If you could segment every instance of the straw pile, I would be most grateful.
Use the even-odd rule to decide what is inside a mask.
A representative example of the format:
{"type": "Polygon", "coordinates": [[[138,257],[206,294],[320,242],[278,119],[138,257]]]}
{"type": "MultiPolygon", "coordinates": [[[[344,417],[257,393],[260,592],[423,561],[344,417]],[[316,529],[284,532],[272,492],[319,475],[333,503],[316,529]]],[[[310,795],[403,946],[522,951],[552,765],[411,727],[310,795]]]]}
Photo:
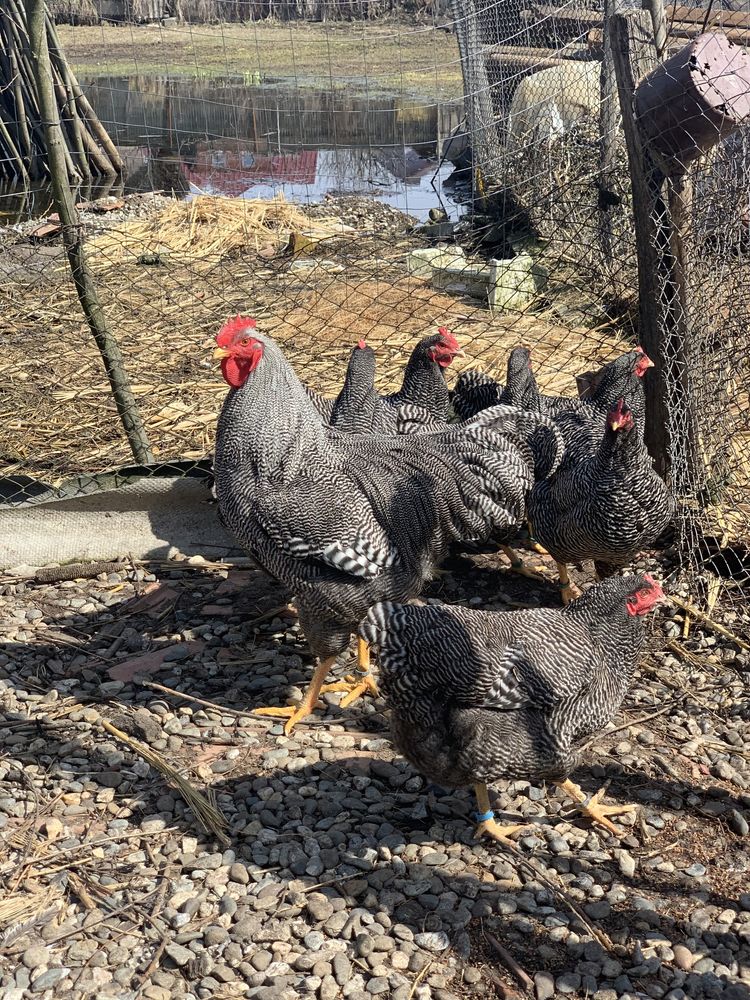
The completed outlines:
{"type": "Polygon", "coordinates": [[[144,219],[134,219],[108,231],[88,242],[93,266],[105,269],[115,262],[136,262],[150,255],[173,262],[192,262],[209,258],[225,258],[242,251],[271,254],[284,248],[293,234],[304,234],[316,242],[350,236],[354,231],[335,218],[317,218],[313,221],[299,207],[289,203],[280,194],[270,200],[221,198],[203,194],[187,202],[177,201],[169,204],[163,212],[144,219]]]}

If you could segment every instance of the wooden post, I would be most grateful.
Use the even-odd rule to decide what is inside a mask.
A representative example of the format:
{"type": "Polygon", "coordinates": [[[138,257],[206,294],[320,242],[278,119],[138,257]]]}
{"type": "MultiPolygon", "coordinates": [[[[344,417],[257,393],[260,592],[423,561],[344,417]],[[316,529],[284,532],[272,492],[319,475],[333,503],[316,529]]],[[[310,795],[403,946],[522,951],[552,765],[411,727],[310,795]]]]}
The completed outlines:
{"type": "Polygon", "coordinates": [[[656,366],[644,380],[646,399],[646,417],[645,440],[658,472],[665,478],[669,470],[669,446],[664,359],[662,354],[659,267],[654,210],[662,179],[643,146],[633,111],[633,95],[638,81],[657,65],[650,14],[644,11],[633,11],[612,16],[611,23],[612,52],[627,148],[632,189],[633,215],[637,253],[639,298],[639,342],[656,366]]]}
{"type": "Polygon", "coordinates": [[[667,45],[667,22],[663,0],[643,0],[643,8],[649,11],[651,17],[655,47],[658,60],[663,59],[667,45]]]}
{"type": "Polygon", "coordinates": [[[613,16],[612,31],[613,54],[627,146],[632,189],[634,223],[638,261],[640,342],[656,366],[645,380],[646,406],[645,440],[658,472],[666,478],[672,471],[672,458],[678,447],[687,462],[688,476],[694,486],[699,468],[693,399],[690,391],[688,357],[688,319],[685,277],[684,235],[690,220],[685,181],[672,176],[670,194],[665,196],[665,174],[645,143],[634,112],[634,95],[638,83],[657,66],[651,16],[645,11],[632,11],[613,16]],[[679,442],[670,440],[670,409],[680,413],[682,433],[679,442]]]}
{"type": "MultiPolygon", "coordinates": [[[[603,261],[608,262],[614,260],[613,214],[620,201],[615,182],[617,175],[617,150],[620,140],[620,125],[621,115],[618,97],[617,82],[612,51],[612,16],[624,9],[625,0],[604,0],[603,55],[600,73],[600,172],[598,184],[599,192],[598,204],[600,212],[600,242],[603,261]]],[[[616,268],[609,276],[615,296],[619,297],[621,284],[616,268]]]]}
{"type": "Polygon", "coordinates": [[[28,29],[39,107],[43,122],[54,200],[61,222],[64,243],[81,306],[102,358],[121,420],[134,457],[140,464],[150,464],[153,459],[138,407],[126,374],[118,342],[108,329],[92,277],[87,264],[79,219],[70,187],[65,145],[59,118],[48,49],[45,19],[46,9],[45,0],[27,0],[28,29]]]}

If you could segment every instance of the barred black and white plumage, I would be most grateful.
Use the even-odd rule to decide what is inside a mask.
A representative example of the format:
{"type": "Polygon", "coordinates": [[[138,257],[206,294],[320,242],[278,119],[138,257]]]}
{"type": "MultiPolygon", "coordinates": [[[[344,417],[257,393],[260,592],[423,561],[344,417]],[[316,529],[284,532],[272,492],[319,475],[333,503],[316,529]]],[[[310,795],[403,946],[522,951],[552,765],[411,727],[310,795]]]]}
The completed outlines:
{"type": "Polygon", "coordinates": [[[438,429],[446,424],[449,411],[448,390],[445,382],[444,369],[460,349],[456,340],[448,331],[442,328],[437,334],[423,338],[413,349],[405,370],[401,390],[381,397],[375,387],[376,354],[364,341],[360,341],[351,352],[343,385],[335,400],[326,399],[310,388],[305,388],[316,409],[327,423],[341,431],[364,434],[411,434],[438,429]]]}
{"type": "Polygon", "coordinates": [[[460,374],[450,395],[450,401],[456,415],[461,419],[469,419],[485,409],[502,402],[503,386],[490,376],[480,370],[468,369],[460,374]]]}
{"type": "Polygon", "coordinates": [[[500,779],[563,780],[577,763],[577,744],[605,726],[617,711],[630,684],[644,644],[643,614],[661,597],[661,589],[646,576],[614,577],[597,584],[566,608],[491,612],[446,605],[415,606],[384,602],[371,608],[360,626],[360,635],[379,649],[379,682],[390,708],[394,742],[414,766],[433,781],[454,787],[500,779]]]}
{"type": "Polygon", "coordinates": [[[418,594],[454,541],[486,539],[495,528],[522,523],[533,480],[532,457],[524,437],[546,421],[507,406],[488,410],[469,423],[432,434],[393,437],[346,434],[325,425],[279,347],[268,337],[242,328],[239,320],[233,321],[245,353],[227,357],[225,375],[232,386],[219,417],[214,464],[218,504],[225,525],[268,572],[286,584],[295,595],[301,621],[313,653],[322,658],[342,652],[370,605],[384,599],[406,600],[418,594]]]}
{"type": "Polygon", "coordinates": [[[529,500],[528,513],[537,540],[561,563],[575,563],[590,558],[600,565],[602,574],[624,564],[642,549],[656,540],[671,521],[673,502],[667,486],[656,473],[633,414],[621,399],[602,422],[602,440],[591,439],[575,453],[567,447],[565,457],[553,476],[536,484],[529,500]]]}

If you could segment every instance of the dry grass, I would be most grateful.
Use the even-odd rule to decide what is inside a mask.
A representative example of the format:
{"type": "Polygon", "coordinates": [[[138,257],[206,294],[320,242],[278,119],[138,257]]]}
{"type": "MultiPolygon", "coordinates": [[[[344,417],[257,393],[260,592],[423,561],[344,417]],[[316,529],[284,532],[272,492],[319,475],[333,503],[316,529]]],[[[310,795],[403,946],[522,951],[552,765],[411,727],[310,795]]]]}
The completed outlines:
{"type": "Polygon", "coordinates": [[[328,24],[259,22],[252,24],[183,24],[173,27],[121,25],[58,26],[59,38],[75,71],[82,76],[123,75],[156,73],[183,74],[194,76],[243,76],[262,81],[267,78],[293,78],[297,86],[355,87],[361,91],[397,93],[405,97],[420,96],[432,100],[462,97],[461,67],[455,36],[427,25],[346,23],[328,24]]]}
{"type": "MultiPolygon", "coordinates": [[[[202,458],[211,452],[216,416],[226,389],[209,357],[214,333],[227,316],[246,311],[279,340],[302,379],[329,396],[337,393],[351,346],[364,335],[378,351],[380,388],[396,386],[414,341],[441,323],[451,326],[468,353],[464,363],[502,374],[509,349],[520,343],[529,343],[543,388],[575,395],[574,374],[611,360],[625,345],[616,331],[575,329],[535,313],[492,316],[481,303],[432,290],[425,281],[406,276],[406,254],[419,243],[411,236],[365,232],[323,240],[306,262],[279,251],[296,225],[331,231],[333,220],[312,220],[295,207],[278,203],[256,211],[252,204],[226,199],[199,199],[197,205],[171,204],[151,221],[136,220],[91,243],[91,260],[107,320],[117,334],[157,459],[202,458]],[[161,266],[140,263],[132,233],[174,248],[161,266]],[[340,270],[332,274],[326,261],[340,270]]],[[[0,397],[0,451],[9,470],[53,480],[128,464],[130,458],[98,354],[87,329],[64,263],[30,281],[0,284],[0,312],[4,337],[0,375],[7,389],[0,397]]]]}

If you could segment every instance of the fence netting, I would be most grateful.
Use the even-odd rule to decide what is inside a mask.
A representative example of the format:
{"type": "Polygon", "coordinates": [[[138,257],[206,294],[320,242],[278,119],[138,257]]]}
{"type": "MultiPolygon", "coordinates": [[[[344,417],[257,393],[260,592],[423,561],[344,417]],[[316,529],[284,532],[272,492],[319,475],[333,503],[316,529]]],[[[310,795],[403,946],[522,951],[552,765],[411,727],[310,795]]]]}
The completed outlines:
{"type": "MultiPolygon", "coordinates": [[[[76,192],[89,262],[108,325],[117,336],[156,464],[173,466],[178,474],[211,457],[215,420],[225,389],[210,359],[211,339],[227,316],[247,312],[280,342],[304,382],[330,396],[337,393],[353,343],[364,337],[377,351],[379,389],[396,386],[413,343],[439,324],[450,327],[468,354],[450,372],[473,366],[503,378],[508,352],[520,343],[530,347],[536,376],[544,392],[577,395],[576,376],[605,364],[639,341],[638,270],[631,179],[603,7],[597,2],[551,5],[503,0],[468,0],[464,3],[377,7],[334,8],[249,10],[247,21],[202,23],[196,10],[159,8],[151,25],[109,25],[95,1],[84,16],[75,4],[56,5],[60,39],[83,89],[125,162],[125,181],[76,192]]],[[[680,502],[676,544],[697,586],[732,600],[739,629],[750,585],[748,475],[750,457],[748,291],[748,134],[744,126],[693,163],[675,198],[684,200],[684,342],[676,354],[665,348],[671,480],[680,502]]],[[[19,504],[79,478],[133,463],[95,344],[79,307],[46,184],[20,185],[7,176],[0,191],[0,334],[0,447],[3,503],[19,504]]],[[[725,12],[715,6],[667,8],[667,54],[678,50],[709,26],[744,41],[746,4],[725,12]]]]}

